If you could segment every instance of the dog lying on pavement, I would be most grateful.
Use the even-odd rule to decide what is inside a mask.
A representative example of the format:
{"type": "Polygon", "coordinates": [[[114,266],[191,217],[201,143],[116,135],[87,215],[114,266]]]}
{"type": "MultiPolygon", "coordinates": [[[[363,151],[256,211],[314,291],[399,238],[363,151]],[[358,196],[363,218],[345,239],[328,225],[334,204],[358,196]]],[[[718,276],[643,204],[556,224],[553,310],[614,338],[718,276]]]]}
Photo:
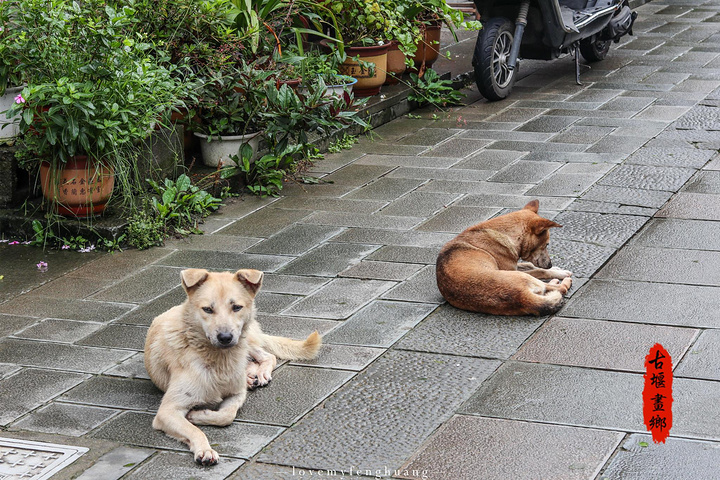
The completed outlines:
{"type": "Polygon", "coordinates": [[[263,275],[259,270],[212,273],[202,269],[188,269],[181,272],[182,284],[187,294],[187,301],[165,312],[154,319],[148,332],[145,347],[145,365],[151,379],[165,393],[152,426],[187,444],[193,453],[196,462],[205,465],[215,465],[219,456],[211,447],[206,436],[196,425],[225,426],[231,424],[245,400],[248,387],[264,386],[269,382],[278,357],[291,360],[315,358],[322,342],[316,331],[303,342],[264,334],[255,318],[254,298],[261,286],[263,275]]]}
{"type": "Polygon", "coordinates": [[[469,228],[443,246],[438,256],[436,270],[438,288],[445,299],[452,305],[460,309],[497,315],[544,315],[553,313],[561,307],[564,295],[570,289],[572,272],[553,267],[547,249],[549,242],[549,228],[562,226],[555,222],[538,216],[539,200],[532,200],[521,210],[485,221],[469,228]]]}

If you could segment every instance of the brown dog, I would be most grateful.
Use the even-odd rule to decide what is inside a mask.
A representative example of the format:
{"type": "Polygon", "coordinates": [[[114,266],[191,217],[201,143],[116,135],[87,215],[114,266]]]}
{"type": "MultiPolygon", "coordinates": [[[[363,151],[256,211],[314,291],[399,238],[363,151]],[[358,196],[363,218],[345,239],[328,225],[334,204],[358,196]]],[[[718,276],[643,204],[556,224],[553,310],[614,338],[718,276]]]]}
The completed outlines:
{"type": "Polygon", "coordinates": [[[303,342],[264,334],[255,318],[254,298],[261,286],[263,274],[256,270],[239,270],[234,273],[227,272],[213,273],[200,269],[188,269],[181,272],[182,284],[187,294],[187,301],[165,312],[154,319],[148,332],[145,347],[145,366],[154,384],[165,392],[152,426],[189,445],[197,462],[206,465],[216,464],[219,456],[211,447],[206,436],[196,425],[225,426],[231,424],[245,400],[247,387],[262,386],[268,382],[276,362],[276,355],[285,359],[310,359],[315,357],[322,341],[316,331],[303,342]]]}
{"type": "Polygon", "coordinates": [[[563,296],[572,285],[571,272],[552,267],[547,248],[549,241],[549,228],[562,226],[538,215],[539,201],[534,199],[521,210],[485,221],[467,229],[444,246],[438,255],[436,272],[438,288],[445,299],[452,305],[461,309],[498,315],[545,315],[557,311],[563,303],[563,296]],[[548,284],[539,279],[550,279],[548,284]],[[519,263],[520,258],[527,261],[519,263]]]}

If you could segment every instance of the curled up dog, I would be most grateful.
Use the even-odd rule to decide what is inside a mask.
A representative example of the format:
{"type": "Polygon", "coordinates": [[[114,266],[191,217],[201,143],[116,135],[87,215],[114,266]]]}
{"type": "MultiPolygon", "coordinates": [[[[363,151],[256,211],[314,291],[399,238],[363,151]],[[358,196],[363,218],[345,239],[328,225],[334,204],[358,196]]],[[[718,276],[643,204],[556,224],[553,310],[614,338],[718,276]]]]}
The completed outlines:
{"type": "Polygon", "coordinates": [[[204,465],[217,464],[218,454],[211,447],[206,436],[196,425],[225,426],[231,424],[246,399],[247,389],[265,385],[269,382],[278,357],[291,360],[311,359],[316,356],[321,344],[321,337],[315,332],[302,341],[264,334],[255,318],[254,299],[262,284],[263,273],[257,270],[247,269],[234,272],[211,272],[201,269],[189,269],[181,271],[182,285],[188,297],[185,302],[168,310],[154,319],[148,332],[145,347],[145,366],[154,384],[165,392],[152,426],[187,444],[194,455],[195,461],[204,465]]]}
{"type": "Polygon", "coordinates": [[[520,210],[485,221],[466,229],[459,235],[444,245],[438,256],[436,268],[437,284],[442,295],[452,305],[461,309],[498,315],[544,315],[553,313],[561,307],[564,301],[563,296],[572,286],[571,272],[553,267],[547,250],[550,236],[549,229],[562,226],[538,215],[539,201],[533,200],[520,210]]]}

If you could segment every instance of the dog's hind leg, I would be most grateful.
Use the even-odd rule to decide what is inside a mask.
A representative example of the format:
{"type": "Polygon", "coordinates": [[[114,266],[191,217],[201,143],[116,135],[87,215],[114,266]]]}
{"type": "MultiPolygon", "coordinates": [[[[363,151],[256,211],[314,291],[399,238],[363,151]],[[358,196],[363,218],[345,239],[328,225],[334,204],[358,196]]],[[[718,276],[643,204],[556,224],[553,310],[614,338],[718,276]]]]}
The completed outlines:
{"type": "Polygon", "coordinates": [[[519,271],[530,275],[541,280],[554,279],[562,280],[573,275],[572,272],[557,267],[553,267],[549,269],[544,269],[536,267],[531,263],[527,262],[519,262],[517,267],[519,271]]]}
{"type": "Polygon", "coordinates": [[[196,462],[203,465],[213,465],[217,464],[219,457],[216,451],[212,449],[205,434],[197,427],[188,421],[186,417],[189,409],[179,404],[166,400],[169,396],[166,394],[153,421],[153,428],[164,432],[168,435],[187,444],[193,453],[196,462]]]}
{"type": "Polygon", "coordinates": [[[190,410],[186,417],[193,425],[198,425],[226,426],[231,424],[237,415],[237,412],[244,402],[246,397],[246,391],[244,388],[239,394],[230,396],[224,399],[217,410],[204,409],[200,410],[190,410]]]}

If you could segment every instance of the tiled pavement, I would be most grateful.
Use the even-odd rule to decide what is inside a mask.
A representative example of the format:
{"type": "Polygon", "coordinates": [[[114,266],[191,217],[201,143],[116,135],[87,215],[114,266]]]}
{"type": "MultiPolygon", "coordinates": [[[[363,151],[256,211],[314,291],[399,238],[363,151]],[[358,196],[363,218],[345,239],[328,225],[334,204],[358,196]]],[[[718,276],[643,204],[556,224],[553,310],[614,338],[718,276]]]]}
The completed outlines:
{"type": "Polygon", "coordinates": [[[90,451],[54,478],[128,479],[283,479],[356,475],[406,478],[469,479],[716,478],[720,460],[720,370],[716,356],[720,336],[720,1],[656,0],[639,8],[635,34],[614,46],[608,58],[582,74],[583,86],[575,85],[570,58],[550,63],[526,62],[530,74],[519,82],[509,100],[490,104],[471,94],[469,106],[397,120],[377,129],[374,138],[317,163],[313,170],[325,180],[319,185],[288,185],[280,199],[245,198],[231,203],[205,223],[206,234],[147,251],[82,257],[64,252],[46,254],[30,248],[0,247],[4,269],[27,272],[16,282],[0,285],[0,436],[88,447],[90,451]],[[183,445],[151,429],[151,418],[162,396],[149,381],[142,365],[143,337],[153,317],[183,299],[178,272],[187,266],[216,269],[259,268],[268,273],[259,301],[261,322],[268,333],[300,337],[319,330],[326,341],[318,360],[280,364],[270,387],[251,393],[233,426],[205,429],[223,458],[216,468],[196,467],[183,445]],[[444,303],[434,284],[434,260],[441,245],[465,227],[522,205],[539,197],[542,213],[565,225],[553,233],[553,262],[576,273],[571,299],[557,316],[505,318],[461,312],[444,303]],[[666,445],[653,445],[642,424],[643,357],[654,343],[662,343],[672,356],[675,369],[673,430],[666,445]],[[43,277],[32,269],[42,258],[52,267],[43,277]]]}

